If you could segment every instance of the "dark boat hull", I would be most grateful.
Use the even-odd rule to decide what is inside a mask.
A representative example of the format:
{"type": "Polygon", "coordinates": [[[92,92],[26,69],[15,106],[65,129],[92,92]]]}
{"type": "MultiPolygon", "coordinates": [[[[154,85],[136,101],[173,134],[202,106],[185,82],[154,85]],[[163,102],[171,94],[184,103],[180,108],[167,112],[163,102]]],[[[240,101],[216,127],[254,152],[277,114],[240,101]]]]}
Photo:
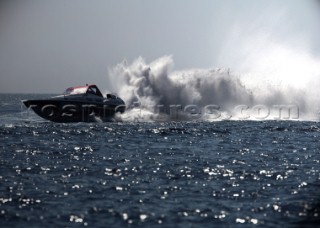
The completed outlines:
{"type": "Polygon", "coordinates": [[[24,105],[28,108],[32,109],[36,114],[45,119],[55,122],[63,123],[72,122],[91,122],[96,121],[97,117],[103,121],[107,121],[111,118],[118,112],[123,113],[125,109],[124,105],[119,105],[117,106],[109,104],[99,103],[92,103],[77,101],[70,101],[52,100],[49,99],[45,100],[29,100],[23,101],[24,105]]]}

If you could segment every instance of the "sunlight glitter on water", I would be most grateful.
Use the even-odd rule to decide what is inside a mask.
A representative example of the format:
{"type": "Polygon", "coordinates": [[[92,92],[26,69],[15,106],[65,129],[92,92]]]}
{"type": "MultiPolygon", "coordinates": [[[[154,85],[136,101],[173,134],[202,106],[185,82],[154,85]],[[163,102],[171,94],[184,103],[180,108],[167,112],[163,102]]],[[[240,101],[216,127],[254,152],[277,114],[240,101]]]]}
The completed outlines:
{"type": "Polygon", "coordinates": [[[280,226],[302,221],[306,218],[314,222],[317,218],[317,201],[319,174],[319,152],[317,140],[320,136],[318,128],[310,127],[307,123],[277,122],[225,122],[216,124],[198,123],[161,123],[119,124],[115,123],[105,124],[72,125],[32,124],[10,128],[1,128],[1,136],[6,139],[1,147],[1,191],[4,193],[0,200],[1,218],[8,224],[12,224],[19,213],[19,218],[26,218],[36,223],[40,217],[57,225],[68,226],[72,224],[93,225],[106,224],[110,226],[129,224],[136,225],[148,225],[161,224],[165,226],[198,224],[203,227],[212,224],[231,226],[237,224],[280,226]],[[54,219],[43,211],[53,207],[57,215],[54,219]],[[18,134],[20,141],[15,140],[18,134]]]}

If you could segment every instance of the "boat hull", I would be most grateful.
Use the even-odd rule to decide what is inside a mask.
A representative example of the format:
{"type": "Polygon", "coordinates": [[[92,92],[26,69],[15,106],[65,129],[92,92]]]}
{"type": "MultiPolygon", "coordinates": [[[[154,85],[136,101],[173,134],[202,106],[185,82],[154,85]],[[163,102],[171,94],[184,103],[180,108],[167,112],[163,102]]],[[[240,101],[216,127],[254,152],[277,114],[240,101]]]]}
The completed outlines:
{"type": "Polygon", "coordinates": [[[45,119],[55,122],[63,123],[70,122],[93,122],[97,120],[97,117],[103,121],[107,121],[111,119],[118,112],[122,113],[126,110],[124,105],[118,105],[102,103],[94,103],[90,102],[58,100],[52,100],[48,99],[46,100],[27,100],[23,101],[24,105],[28,108],[32,109],[36,114],[45,119]]]}

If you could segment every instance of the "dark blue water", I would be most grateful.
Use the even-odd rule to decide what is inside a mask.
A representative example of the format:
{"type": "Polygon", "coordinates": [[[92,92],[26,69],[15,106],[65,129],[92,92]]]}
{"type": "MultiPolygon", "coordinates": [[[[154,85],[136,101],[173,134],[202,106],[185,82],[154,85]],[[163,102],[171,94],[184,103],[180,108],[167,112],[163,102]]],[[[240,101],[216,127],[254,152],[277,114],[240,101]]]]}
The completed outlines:
{"type": "Polygon", "coordinates": [[[232,227],[236,226],[293,227],[319,227],[320,191],[320,124],[315,122],[289,121],[223,121],[211,123],[207,122],[172,122],[150,123],[128,122],[60,124],[48,122],[21,108],[20,100],[37,95],[1,95],[0,124],[0,227],[65,227],[78,226],[101,227],[161,227],[232,227]]]}

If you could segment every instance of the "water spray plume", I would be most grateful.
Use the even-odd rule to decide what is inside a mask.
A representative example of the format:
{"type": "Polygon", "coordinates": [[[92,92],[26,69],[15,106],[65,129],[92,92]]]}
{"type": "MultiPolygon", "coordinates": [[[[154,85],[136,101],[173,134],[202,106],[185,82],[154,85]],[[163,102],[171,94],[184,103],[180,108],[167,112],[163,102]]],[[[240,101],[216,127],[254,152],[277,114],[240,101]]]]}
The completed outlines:
{"type": "Polygon", "coordinates": [[[128,109],[125,118],[129,119],[154,120],[160,114],[166,114],[169,119],[171,117],[172,107],[179,107],[178,111],[180,115],[174,117],[184,119],[183,109],[193,104],[199,108],[198,112],[204,112],[203,108],[209,105],[215,105],[219,107],[219,111],[228,113],[228,115],[234,115],[234,111],[239,105],[253,107],[256,105],[263,105],[270,107],[273,105],[290,105],[295,104],[301,109],[306,109],[306,97],[301,95],[305,92],[288,85],[285,88],[272,85],[272,81],[256,88],[251,85],[246,85],[245,82],[247,78],[246,74],[242,80],[241,75],[234,74],[228,69],[193,69],[178,71],[173,71],[173,60],[171,56],[164,56],[148,64],[141,57],[129,64],[125,61],[111,69],[109,73],[114,83],[113,88],[126,102],[128,109]]]}

